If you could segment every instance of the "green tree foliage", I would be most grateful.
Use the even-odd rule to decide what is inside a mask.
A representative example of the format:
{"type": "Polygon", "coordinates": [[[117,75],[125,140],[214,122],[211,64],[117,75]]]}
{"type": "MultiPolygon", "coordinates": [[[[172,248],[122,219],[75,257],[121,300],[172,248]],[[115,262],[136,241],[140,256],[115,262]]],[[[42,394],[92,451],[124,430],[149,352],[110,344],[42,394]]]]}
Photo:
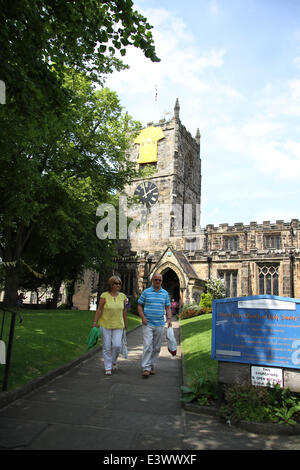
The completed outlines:
{"type": "Polygon", "coordinates": [[[204,309],[210,309],[211,311],[212,305],[212,298],[210,293],[208,291],[207,293],[203,293],[202,292],[200,301],[199,306],[204,309]]]}
{"type": "MultiPolygon", "coordinates": [[[[109,251],[111,259],[114,251],[110,240],[101,241],[96,238],[96,208],[102,202],[116,203],[116,198],[112,195],[112,190],[121,189],[125,182],[137,176],[135,168],[126,158],[126,152],[140,125],[123,112],[116,94],[107,89],[95,90],[90,82],[80,74],[68,73],[66,77],[66,87],[72,86],[72,99],[61,118],[62,130],[53,140],[45,141],[42,154],[34,155],[36,165],[31,170],[31,177],[26,179],[26,183],[29,187],[26,195],[19,193],[18,203],[13,216],[14,227],[8,233],[13,234],[15,242],[8,245],[29,265],[37,272],[46,271],[40,282],[51,284],[55,289],[62,280],[75,280],[85,267],[98,267],[100,262],[104,260],[109,251]],[[30,234],[23,245],[24,218],[21,211],[29,215],[25,235],[30,234]]],[[[5,194],[14,196],[13,192],[18,190],[11,182],[12,187],[6,185],[5,194]]],[[[17,273],[16,269],[9,266],[6,271],[17,273]]],[[[7,281],[11,282],[8,274],[7,281]]]]}
{"type": "Polygon", "coordinates": [[[82,219],[86,221],[96,204],[104,200],[112,189],[120,189],[133,174],[133,170],[126,161],[125,153],[137,125],[123,113],[116,95],[105,89],[96,92],[93,83],[103,83],[106,74],[125,66],[113,55],[117,49],[124,56],[128,45],[140,48],[152,61],[157,61],[150,26],[142,15],[133,10],[131,1],[104,1],[88,0],[84,2],[74,1],[44,0],[33,2],[23,0],[7,2],[0,0],[1,35],[0,40],[0,79],[6,83],[6,104],[0,106],[0,140],[1,144],[0,165],[0,196],[1,200],[0,217],[0,254],[5,264],[5,300],[7,304],[15,304],[18,285],[18,265],[36,231],[47,240],[47,249],[54,255],[77,246],[82,219]]]}
{"type": "Polygon", "coordinates": [[[27,99],[30,95],[39,93],[39,98],[43,99],[43,95],[53,95],[54,100],[62,78],[65,66],[91,74],[93,81],[102,81],[104,75],[121,66],[121,62],[114,57],[116,50],[120,51],[121,55],[126,55],[126,46],[134,46],[142,50],[147,57],[154,61],[160,61],[156,55],[151,32],[152,27],[143,16],[133,9],[133,2],[129,0],[104,1],[94,0],[79,1],[75,0],[37,0],[33,2],[29,0],[0,0],[1,37],[0,41],[1,61],[1,75],[9,90],[13,91],[14,99],[19,107],[23,102],[24,108],[30,105],[27,99]],[[51,67],[55,65],[56,74],[51,67]]]}

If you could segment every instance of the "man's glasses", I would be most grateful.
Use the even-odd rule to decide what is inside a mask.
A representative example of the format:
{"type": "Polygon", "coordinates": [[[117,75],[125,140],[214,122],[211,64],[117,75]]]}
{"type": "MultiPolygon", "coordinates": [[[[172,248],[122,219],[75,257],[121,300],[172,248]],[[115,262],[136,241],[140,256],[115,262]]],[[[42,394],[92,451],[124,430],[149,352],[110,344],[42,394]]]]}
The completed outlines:
{"type": "Polygon", "coordinates": [[[121,283],[119,282],[115,282],[112,284],[117,285],[121,285],[121,283]]]}
{"type": "Polygon", "coordinates": [[[160,279],[154,278],[154,281],[162,282],[162,279],[160,279]]]}

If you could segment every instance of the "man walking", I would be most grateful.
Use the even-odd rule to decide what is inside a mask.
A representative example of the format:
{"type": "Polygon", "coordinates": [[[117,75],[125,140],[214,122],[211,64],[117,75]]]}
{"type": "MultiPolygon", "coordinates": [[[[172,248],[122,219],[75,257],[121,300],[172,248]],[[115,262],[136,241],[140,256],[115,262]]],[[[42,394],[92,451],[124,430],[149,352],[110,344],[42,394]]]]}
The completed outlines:
{"type": "Polygon", "coordinates": [[[162,274],[155,274],[152,279],[152,286],[144,290],[138,300],[138,312],[142,320],[143,342],[142,369],[142,376],[146,378],[147,376],[155,374],[155,367],[161,347],[164,331],[165,320],[164,319],[164,314],[167,314],[168,327],[172,327],[171,318],[171,312],[169,295],[167,291],[161,287],[162,281],[162,274]]]}

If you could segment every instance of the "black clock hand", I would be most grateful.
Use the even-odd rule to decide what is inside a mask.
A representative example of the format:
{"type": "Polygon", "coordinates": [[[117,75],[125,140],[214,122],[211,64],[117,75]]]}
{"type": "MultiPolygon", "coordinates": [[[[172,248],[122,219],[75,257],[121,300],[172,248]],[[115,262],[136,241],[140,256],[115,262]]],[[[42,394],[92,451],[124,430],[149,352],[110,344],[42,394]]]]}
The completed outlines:
{"type": "Polygon", "coordinates": [[[157,188],[153,188],[152,190],[147,193],[148,195],[149,193],[151,197],[156,197],[154,196],[158,195],[158,193],[156,189],[157,188]]]}

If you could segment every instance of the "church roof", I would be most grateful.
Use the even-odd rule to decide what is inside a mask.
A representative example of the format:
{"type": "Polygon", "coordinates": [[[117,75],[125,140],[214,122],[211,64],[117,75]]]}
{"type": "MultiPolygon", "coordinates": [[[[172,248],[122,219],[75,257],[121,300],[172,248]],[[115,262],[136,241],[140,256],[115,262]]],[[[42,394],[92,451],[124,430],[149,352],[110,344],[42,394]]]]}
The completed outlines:
{"type": "Polygon", "coordinates": [[[189,278],[190,279],[199,279],[199,277],[198,275],[191,264],[189,262],[184,253],[178,251],[172,250],[178,261],[189,278]]]}
{"type": "Polygon", "coordinates": [[[159,266],[168,251],[172,251],[178,262],[178,263],[189,279],[200,279],[198,275],[184,254],[184,253],[175,250],[172,246],[168,246],[166,250],[164,251],[160,257],[160,258],[152,269],[153,273],[158,265],[159,266]]]}

